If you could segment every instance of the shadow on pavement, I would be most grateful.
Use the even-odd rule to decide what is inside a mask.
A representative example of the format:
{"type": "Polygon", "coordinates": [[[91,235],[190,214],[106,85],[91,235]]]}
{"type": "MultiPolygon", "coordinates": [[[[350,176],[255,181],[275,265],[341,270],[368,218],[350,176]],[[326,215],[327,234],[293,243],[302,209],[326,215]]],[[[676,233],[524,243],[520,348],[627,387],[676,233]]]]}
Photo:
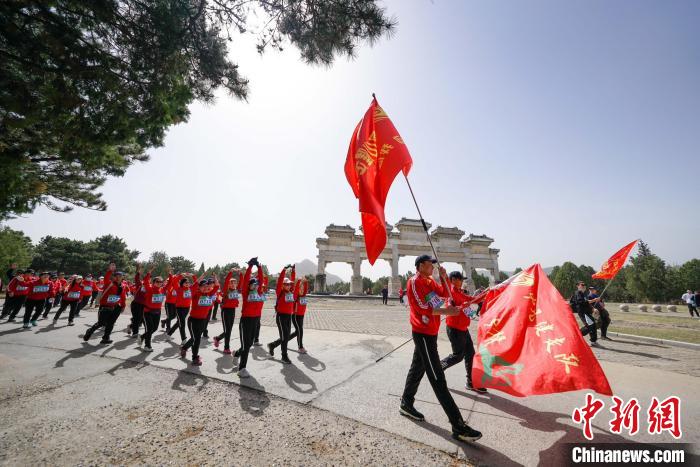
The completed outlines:
{"type": "Polygon", "coordinates": [[[300,393],[312,393],[317,392],[317,388],[316,383],[301,370],[293,364],[286,364],[282,363],[282,367],[280,373],[284,376],[286,384],[292,389],[300,393]],[[304,386],[309,386],[307,390],[301,387],[304,386]]]}
{"type": "Polygon", "coordinates": [[[81,347],[66,351],[66,355],[55,363],[54,368],[59,368],[63,367],[68,360],[81,358],[87,355],[89,355],[99,350],[104,348],[104,346],[97,346],[81,341],[81,347]]]}
{"type": "MultiPolygon", "coordinates": [[[[308,354],[298,354],[297,359],[299,361],[308,369],[315,372],[321,372],[326,370],[326,364],[322,361],[319,360],[312,356],[308,354]]],[[[293,353],[295,351],[289,350],[293,353]]]]}
{"type": "Polygon", "coordinates": [[[231,355],[222,354],[216,359],[217,367],[217,372],[220,374],[232,374],[236,372],[238,358],[234,357],[231,355]]]}
{"type": "Polygon", "coordinates": [[[200,392],[209,382],[209,378],[201,374],[199,367],[190,365],[186,369],[177,371],[177,376],[173,382],[171,388],[179,391],[186,392],[185,386],[195,388],[200,392]]]}
{"type": "Polygon", "coordinates": [[[660,356],[660,355],[641,352],[636,352],[600,345],[599,349],[618,353],[634,355],[646,358],[653,359],[659,359],[668,361],[672,361],[676,362],[681,360],[660,356]]]}
{"type": "Polygon", "coordinates": [[[239,403],[242,409],[252,415],[257,417],[263,415],[265,410],[270,404],[270,400],[263,386],[252,376],[240,381],[238,390],[239,394],[239,403]]]}

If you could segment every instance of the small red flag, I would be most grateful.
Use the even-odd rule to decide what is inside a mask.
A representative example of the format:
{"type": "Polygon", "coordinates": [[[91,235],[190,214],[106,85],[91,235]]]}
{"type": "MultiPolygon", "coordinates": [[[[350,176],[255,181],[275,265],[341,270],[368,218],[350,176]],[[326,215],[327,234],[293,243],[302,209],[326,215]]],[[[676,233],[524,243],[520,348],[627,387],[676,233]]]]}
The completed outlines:
{"type": "Polygon", "coordinates": [[[372,103],[352,135],[345,165],[345,175],[355,195],[359,200],[359,210],[361,214],[366,250],[370,265],[374,263],[385,247],[387,238],[384,210],[387,195],[395,177],[401,170],[407,176],[412,166],[412,159],[403,141],[389,118],[374,97],[372,103]]]}
{"type": "Polygon", "coordinates": [[[591,349],[584,339],[569,306],[549,280],[539,264],[535,264],[496,287],[487,294],[478,327],[478,349],[474,359],[472,374],[475,386],[497,389],[517,397],[590,389],[605,395],[611,395],[612,391],[605,375],[591,349]]]}
{"type": "Polygon", "coordinates": [[[592,275],[592,279],[610,279],[614,278],[624,265],[631,251],[639,240],[634,240],[634,241],[625,246],[609,258],[601,267],[600,271],[592,275]]]}

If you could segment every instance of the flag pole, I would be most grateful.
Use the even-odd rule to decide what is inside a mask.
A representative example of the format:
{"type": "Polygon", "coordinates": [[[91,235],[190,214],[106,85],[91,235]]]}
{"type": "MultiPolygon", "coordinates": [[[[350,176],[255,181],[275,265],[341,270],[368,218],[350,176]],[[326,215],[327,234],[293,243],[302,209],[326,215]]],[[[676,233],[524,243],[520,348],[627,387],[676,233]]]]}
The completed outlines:
{"type": "MultiPolygon", "coordinates": [[[[420,220],[425,232],[426,236],[438,265],[439,269],[441,266],[440,261],[433,243],[429,233],[427,225],[424,219],[409,181],[406,174],[402,171],[405,180],[408,186],[411,195],[417,210],[420,220]]],[[[447,290],[451,301],[454,301],[450,287],[448,282],[447,286],[447,290]]]]}

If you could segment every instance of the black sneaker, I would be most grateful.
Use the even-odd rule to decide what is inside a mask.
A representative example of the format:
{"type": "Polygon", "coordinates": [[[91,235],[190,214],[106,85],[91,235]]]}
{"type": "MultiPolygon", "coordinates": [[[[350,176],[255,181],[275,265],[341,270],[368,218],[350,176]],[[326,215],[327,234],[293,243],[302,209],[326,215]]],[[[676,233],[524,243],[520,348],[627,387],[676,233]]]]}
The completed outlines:
{"type": "Polygon", "coordinates": [[[239,349],[237,349],[234,354],[235,359],[236,358],[240,357],[241,353],[241,350],[239,349]]]}
{"type": "Polygon", "coordinates": [[[424,415],[418,411],[411,405],[406,404],[402,403],[400,407],[400,414],[409,418],[419,421],[424,421],[425,419],[424,415]]]}
{"type": "Polygon", "coordinates": [[[608,341],[612,341],[612,339],[606,336],[602,336],[601,339],[608,341]]]}
{"type": "Polygon", "coordinates": [[[165,328],[166,320],[161,320],[161,328],[165,328]]]}
{"type": "Polygon", "coordinates": [[[274,356],[274,346],[273,348],[272,344],[268,344],[267,346],[270,356],[274,356]]]}
{"type": "Polygon", "coordinates": [[[482,433],[469,427],[466,423],[462,422],[460,424],[452,427],[452,438],[465,442],[473,442],[478,440],[482,437],[482,433]]]}
{"type": "Polygon", "coordinates": [[[282,362],[286,364],[290,364],[292,363],[288,356],[283,356],[281,359],[282,362]]]}
{"type": "Polygon", "coordinates": [[[111,344],[114,342],[110,339],[103,339],[99,342],[102,344],[111,344]]]}
{"type": "Polygon", "coordinates": [[[475,388],[471,382],[467,382],[466,386],[465,384],[465,389],[476,392],[480,394],[484,394],[488,392],[487,391],[485,388],[475,388]]]}
{"type": "Polygon", "coordinates": [[[92,328],[88,328],[83,337],[83,340],[87,342],[90,338],[94,331],[94,329],[92,328]]]}

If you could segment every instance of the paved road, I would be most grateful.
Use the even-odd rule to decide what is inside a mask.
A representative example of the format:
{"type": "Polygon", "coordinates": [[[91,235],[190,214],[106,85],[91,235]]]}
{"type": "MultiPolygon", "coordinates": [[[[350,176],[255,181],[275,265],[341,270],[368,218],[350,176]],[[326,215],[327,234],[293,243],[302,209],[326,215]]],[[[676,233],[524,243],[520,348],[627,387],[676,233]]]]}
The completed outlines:
{"type": "MultiPolygon", "coordinates": [[[[97,345],[98,335],[87,345],[78,338],[96,315],[91,311],[73,327],[67,327],[63,319],[56,328],[43,321],[40,327],[25,332],[15,324],[0,324],[0,398],[14,403],[0,405],[0,419],[4,420],[0,442],[0,460],[8,464],[34,464],[65,459],[64,464],[77,464],[83,455],[88,463],[164,463],[168,459],[177,464],[196,463],[200,459],[221,463],[218,451],[239,455],[234,446],[223,447],[219,438],[235,446],[241,436],[267,439],[267,443],[250,441],[248,449],[260,451],[250,464],[285,463],[274,441],[280,439],[291,457],[290,463],[444,464],[460,459],[492,465],[549,465],[558,461],[560,443],[583,441],[580,429],[571,422],[571,408],[582,405],[584,392],[517,399],[494,392],[484,396],[463,392],[464,370],[457,366],[446,373],[456,401],[468,422],[485,433],[483,440],[475,446],[465,446],[450,440],[447,421],[428,384],[421,385],[417,405],[427,418],[426,423],[414,423],[397,415],[398,400],[412,352],[410,344],[375,365],[374,360],[403,341],[408,333],[404,310],[399,306],[382,307],[361,302],[334,303],[326,301],[311,304],[305,341],[310,355],[292,354],[293,366],[284,365],[257,347],[249,365],[253,378],[239,382],[233,371],[236,361],[205,343],[202,368],[192,367],[178,357],[178,346],[159,335],[154,342],[155,353],[144,354],[119,331],[112,346],[97,345]],[[418,450],[415,458],[396,457],[398,452],[418,450]],[[310,437],[302,440],[289,434],[309,431],[310,437]],[[346,445],[345,426],[356,428],[346,445]],[[28,449],[27,440],[35,440],[41,449],[28,449]],[[92,442],[74,442],[93,432],[92,442]],[[248,399],[258,417],[244,408],[248,399]],[[399,447],[395,452],[386,447],[395,444],[399,447]],[[108,443],[113,435],[118,447],[108,443]]],[[[683,400],[684,441],[698,444],[700,423],[699,385],[695,351],[621,339],[596,352],[616,394],[626,400],[636,396],[645,407],[652,396],[679,395],[683,400]]],[[[608,433],[608,416],[604,415],[594,421],[596,441],[672,441],[672,437],[640,434],[630,439],[608,433]]],[[[275,338],[276,328],[263,326],[261,337],[264,343],[275,338]]],[[[449,344],[441,339],[439,352],[446,354],[449,344]]],[[[121,317],[117,330],[126,326],[127,316],[121,317]]]]}

